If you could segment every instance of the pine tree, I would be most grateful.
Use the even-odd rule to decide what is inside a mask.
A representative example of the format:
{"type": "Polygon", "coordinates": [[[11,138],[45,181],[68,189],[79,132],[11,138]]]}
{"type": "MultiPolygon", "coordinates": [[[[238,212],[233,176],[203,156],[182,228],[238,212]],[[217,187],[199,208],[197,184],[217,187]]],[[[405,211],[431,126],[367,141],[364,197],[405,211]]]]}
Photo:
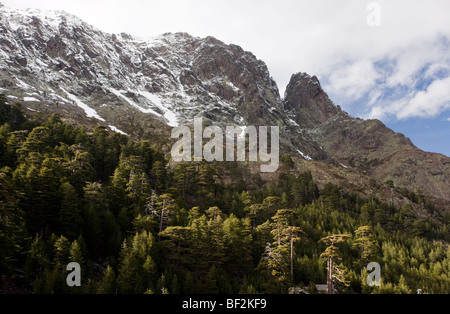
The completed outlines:
{"type": "Polygon", "coordinates": [[[117,292],[116,283],[116,277],[113,268],[109,265],[108,265],[98,286],[97,291],[98,294],[114,294],[117,292]]]}
{"type": "Polygon", "coordinates": [[[354,232],[357,237],[353,245],[360,250],[360,254],[361,272],[365,266],[369,263],[371,258],[373,257],[376,252],[378,244],[374,239],[373,241],[373,235],[370,226],[361,226],[354,232]]]}
{"type": "Polygon", "coordinates": [[[154,179],[154,183],[152,187],[152,188],[157,190],[160,193],[166,189],[167,179],[167,171],[165,166],[162,161],[157,160],[159,161],[155,161],[152,167],[152,172],[154,179]]]}
{"type": "Polygon", "coordinates": [[[121,242],[121,231],[119,226],[113,213],[109,211],[103,211],[100,216],[101,233],[102,237],[98,239],[101,245],[102,255],[107,256],[116,256],[120,250],[121,242]]]}
{"type": "Polygon", "coordinates": [[[197,164],[193,163],[180,163],[175,166],[173,173],[173,182],[177,192],[181,196],[184,201],[186,201],[186,196],[194,194],[197,189],[198,175],[197,168],[197,164]]]}
{"type": "Polygon", "coordinates": [[[276,215],[272,217],[272,233],[276,242],[273,243],[275,247],[275,251],[280,252],[283,257],[287,253],[289,253],[290,267],[290,279],[293,280],[294,274],[293,264],[294,260],[294,242],[299,241],[306,236],[305,232],[299,227],[294,226],[289,224],[294,212],[291,210],[282,209],[277,211],[276,215]]]}
{"type": "Polygon", "coordinates": [[[120,254],[120,264],[117,281],[118,285],[119,293],[143,293],[149,289],[153,290],[156,272],[156,266],[151,255],[154,244],[154,239],[151,233],[143,231],[134,235],[129,244],[124,240],[120,254]]]}
{"type": "Polygon", "coordinates": [[[8,153],[7,142],[10,131],[11,133],[11,128],[9,124],[5,124],[1,125],[0,123],[0,168],[4,167],[5,166],[11,166],[8,159],[8,153]]]}
{"type": "MultiPolygon", "coordinates": [[[[88,268],[88,264],[85,262],[81,246],[80,245],[77,241],[78,240],[74,240],[70,246],[69,257],[69,262],[75,262],[79,264],[80,266],[80,279],[82,283],[84,283],[88,282],[88,276],[89,272],[88,268]]],[[[82,288],[83,287],[73,287],[70,290],[71,293],[80,293],[82,288]]]]}
{"type": "Polygon", "coordinates": [[[165,274],[162,274],[158,280],[157,283],[157,291],[161,291],[161,294],[169,294],[168,285],[165,274]]]}
{"type": "Polygon", "coordinates": [[[4,172],[0,171],[0,272],[7,272],[11,266],[19,262],[23,262],[25,253],[28,248],[30,239],[29,240],[26,224],[24,212],[19,208],[16,200],[15,193],[8,177],[4,172]]]}
{"type": "Polygon", "coordinates": [[[162,243],[163,247],[167,250],[168,259],[176,266],[182,268],[191,266],[194,262],[192,259],[192,253],[190,249],[191,241],[191,233],[192,231],[190,227],[174,226],[169,226],[160,233],[160,234],[163,239],[162,243]]]}
{"type": "Polygon", "coordinates": [[[253,204],[244,208],[248,212],[248,216],[249,218],[252,222],[253,229],[255,229],[260,223],[265,218],[259,213],[263,212],[264,208],[262,204],[253,204]]]}
{"type": "Polygon", "coordinates": [[[62,236],[60,236],[57,240],[54,245],[55,252],[54,261],[55,267],[58,269],[65,270],[66,265],[71,262],[70,257],[71,259],[71,246],[70,242],[66,237],[62,236]]]}
{"type": "Polygon", "coordinates": [[[215,264],[218,268],[224,263],[225,251],[225,243],[223,225],[223,213],[216,207],[210,207],[206,212],[209,218],[207,225],[207,236],[205,240],[207,241],[209,248],[208,250],[209,262],[215,264]]]}
{"type": "Polygon", "coordinates": [[[161,233],[167,225],[169,221],[170,216],[173,215],[176,209],[175,203],[173,199],[171,194],[165,194],[159,196],[156,208],[150,214],[158,220],[159,226],[159,242],[161,239],[161,233]]]}
{"type": "Polygon", "coordinates": [[[35,276],[40,277],[44,270],[50,267],[51,263],[51,255],[49,251],[47,242],[38,235],[36,235],[33,240],[30,246],[30,251],[27,257],[26,265],[27,273],[30,278],[34,278],[35,276]]]}
{"type": "Polygon", "coordinates": [[[20,161],[24,161],[26,157],[28,157],[29,153],[33,152],[41,154],[47,153],[51,150],[50,146],[51,136],[50,131],[47,127],[41,126],[36,127],[30,132],[22,146],[18,151],[20,155],[20,161]]]}
{"type": "Polygon", "coordinates": [[[174,274],[172,280],[171,287],[170,291],[172,291],[172,294],[179,294],[180,292],[180,286],[177,274],[174,274]]]}
{"type": "Polygon", "coordinates": [[[345,241],[345,239],[351,236],[347,234],[332,234],[334,235],[326,236],[319,240],[319,242],[322,242],[328,245],[324,252],[319,256],[327,261],[327,294],[333,294],[335,287],[335,282],[339,282],[347,286],[349,284],[346,280],[344,271],[335,265],[336,260],[339,258],[339,251],[336,245],[345,241]]]}
{"type": "Polygon", "coordinates": [[[5,160],[8,166],[14,166],[17,161],[19,157],[19,151],[22,147],[27,138],[28,132],[27,130],[15,130],[17,131],[10,132],[6,142],[6,155],[5,160]]]}
{"type": "Polygon", "coordinates": [[[90,252],[92,252],[92,257],[98,257],[100,250],[102,240],[103,240],[101,232],[101,223],[99,215],[95,209],[89,206],[83,210],[83,219],[84,223],[83,228],[83,233],[86,244],[90,252]]]}
{"type": "Polygon", "coordinates": [[[74,240],[71,245],[70,247],[69,256],[69,260],[70,262],[74,262],[79,263],[82,269],[82,275],[83,273],[83,268],[86,270],[85,268],[86,264],[84,260],[84,258],[80,244],[76,241],[78,240],[74,240]]]}
{"type": "Polygon", "coordinates": [[[260,261],[257,268],[265,273],[269,278],[267,284],[269,284],[271,280],[275,280],[275,283],[278,284],[281,293],[284,293],[286,283],[289,280],[288,273],[286,270],[288,266],[286,262],[286,258],[283,258],[282,253],[278,250],[274,250],[271,243],[269,241],[266,245],[264,252],[260,261]]]}
{"type": "Polygon", "coordinates": [[[210,261],[214,259],[211,258],[212,251],[214,248],[210,243],[208,220],[206,215],[202,215],[202,216],[192,221],[190,227],[191,230],[190,235],[190,239],[189,250],[192,257],[192,269],[200,273],[204,272],[209,270],[210,261]]]}
{"type": "Polygon", "coordinates": [[[64,165],[66,167],[69,174],[68,176],[68,180],[76,189],[79,196],[82,196],[83,188],[87,182],[92,182],[95,178],[95,171],[92,165],[93,160],[93,156],[89,152],[84,149],[82,144],[75,144],[69,147],[69,151],[74,155],[70,157],[70,161],[66,161],[64,165]]]}
{"type": "Polygon", "coordinates": [[[4,94],[0,94],[0,125],[2,125],[6,123],[11,120],[12,115],[11,114],[11,106],[7,104],[7,99],[5,95],[4,94]]]}
{"type": "Polygon", "coordinates": [[[0,94],[0,126],[6,123],[10,124],[14,129],[18,129],[26,120],[21,109],[19,104],[14,104],[11,106],[8,102],[6,97],[4,94],[0,94]]]}
{"type": "Polygon", "coordinates": [[[241,276],[248,272],[251,267],[252,261],[251,251],[252,247],[252,239],[250,223],[248,219],[239,219],[232,214],[228,218],[224,220],[223,224],[225,255],[226,261],[224,267],[230,275],[231,274],[241,276]]]}
{"type": "Polygon", "coordinates": [[[58,224],[61,231],[68,239],[73,240],[77,238],[81,234],[83,221],[81,213],[81,203],[78,196],[75,188],[68,182],[64,182],[61,186],[61,192],[62,196],[61,205],[61,210],[59,211],[59,215],[58,224]]]}

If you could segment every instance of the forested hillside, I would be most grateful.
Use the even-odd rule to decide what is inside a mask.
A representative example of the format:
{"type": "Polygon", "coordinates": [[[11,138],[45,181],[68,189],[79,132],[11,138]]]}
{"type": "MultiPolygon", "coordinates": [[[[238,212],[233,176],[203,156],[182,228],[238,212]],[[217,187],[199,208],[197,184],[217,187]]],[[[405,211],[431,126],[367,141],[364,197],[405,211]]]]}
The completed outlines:
{"type": "Polygon", "coordinates": [[[330,183],[319,189],[310,172],[295,172],[289,156],[283,156],[280,176],[278,182],[263,182],[260,176],[251,172],[245,163],[231,162],[219,163],[197,162],[171,164],[163,152],[161,139],[134,141],[123,135],[98,127],[91,131],[82,126],[67,124],[55,115],[48,117],[41,115],[25,117],[19,105],[9,106],[5,96],[0,96],[0,292],[8,293],[288,293],[290,287],[296,286],[310,293],[317,292],[315,284],[325,284],[327,280],[327,259],[334,258],[336,268],[335,285],[339,293],[415,293],[419,288],[424,293],[449,293],[450,287],[449,216],[443,217],[421,196],[403,189],[403,193],[429,210],[430,215],[419,218],[410,204],[398,209],[382,203],[374,197],[364,199],[330,183]],[[66,264],[77,261],[82,267],[81,287],[69,287],[66,283],[66,264]],[[370,261],[381,264],[381,287],[368,287],[366,282],[367,271],[361,272],[370,261]],[[342,242],[330,243],[331,238],[340,238],[342,242]]]}

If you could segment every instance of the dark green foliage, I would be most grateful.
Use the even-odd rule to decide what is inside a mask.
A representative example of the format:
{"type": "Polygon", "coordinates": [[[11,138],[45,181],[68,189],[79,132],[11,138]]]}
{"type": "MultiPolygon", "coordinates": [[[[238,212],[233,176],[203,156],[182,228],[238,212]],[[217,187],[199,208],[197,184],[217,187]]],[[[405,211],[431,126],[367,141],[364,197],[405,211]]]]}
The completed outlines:
{"type": "Polygon", "coordinates": [[[24,116],[19,104],[12,104],[14,105],[9,104],[5,95],[0,93],[0,125],[7,123],[14,129],[18,129],[26,122],[26,118],[24,116]]]}
{"type": "Polygon", "coordinates": [[[8,279],[0,288],[4,288],[16,276],[15,271],[23,269],[30,284],[22,289],[37,293],[286,293],[291,286],[297,285],[313,293],[317,292],[315,284],[325,284],[327,271],[323,257],[335,253],[335,247],[320,240],[341,234],[350,235],[339,243],[336,264],[342,271],[341,278],[346,284],[337,286],[341,293],[414,293],[418,288],[427,293],[446,293],[450,290],[449,265],[450,261],[448,217],[441,217],[421,192],[399,191],[412,202],[398,209],[381,202],[374,196],[365,199],[330,183],[319,189],[310,172],[291,173],[292,161],[289,155],[282,156],[282,170],[277,182],[265,185],[259,175],[252,174],[244,163],[221,163],[194,162],[169,165],[160,148],[147,141],[134,141],[100,127],[90,133],[84,128],[65,123],[55,115],[42,122],[25,120],[18,107],[7,105],[5,96],[0,98],[0,271],[8,279]],[[382,287],[368,287],[360,272],[371,261],[381,264],[382,287]],[[82,287],[71,288],[66,285],[66,264],[77,261],[82,267],[82,287]],[[418,216],[417,206],[430,210],[430,215],[418,216]]]}

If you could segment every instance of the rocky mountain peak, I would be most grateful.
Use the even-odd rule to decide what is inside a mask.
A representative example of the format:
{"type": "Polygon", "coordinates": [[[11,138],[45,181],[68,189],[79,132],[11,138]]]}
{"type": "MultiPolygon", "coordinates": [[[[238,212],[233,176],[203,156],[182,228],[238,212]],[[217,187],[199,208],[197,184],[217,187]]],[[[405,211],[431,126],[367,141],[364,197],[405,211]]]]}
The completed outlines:
{"type": "Polygon", "coordinates": [[[314,75],[312,76],[307,73],[303,72],[299,72],[299,73],[292,74],[288,87],[290,89],[301,89],[306,91],[307,90],[311,97],[313,97],[318,93],[323,91],[321,87],[321,85],[318,78],[314,75]]]}
{"type": "Polygon", "coordinates": [[[323,90],[317,76],[311,76],[306,73],[298,73],[292,75],[289,83],[286,89],[284,100],[284,107],[290,114],[292,119],[298,123],[302,128],[311,129],[321,125],[332,117],[338,114],[341,110],[339,106],[335,106],[328,96],[323,90]]]}

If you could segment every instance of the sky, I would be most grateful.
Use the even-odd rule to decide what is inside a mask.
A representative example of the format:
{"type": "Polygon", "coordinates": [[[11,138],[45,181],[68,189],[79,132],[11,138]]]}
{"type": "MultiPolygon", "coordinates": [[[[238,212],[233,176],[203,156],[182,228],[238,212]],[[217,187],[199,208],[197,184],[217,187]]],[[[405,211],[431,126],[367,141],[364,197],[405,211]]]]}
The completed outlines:
{"type": "Polygon", "coordinates": [[[282,97],[292,74],[299,72],[306,72],[319,78],[323,88],[333,102],[352,115],[363,118],[379,119],[394,131],[404,133],[419,149],[450,155],[450,17],[450,0],[382,0],[378,1],[360,0],[226,0],[126,0],[0,0],[6,6],[13,8],[29,8],[66,10],[101,30],[110,33],[126,33],[145,38],[169,32],[186,32],[199,37],[213,36],[226,43],[239,45],[266,63],[271,74],[277,83],[282,97]]]}

